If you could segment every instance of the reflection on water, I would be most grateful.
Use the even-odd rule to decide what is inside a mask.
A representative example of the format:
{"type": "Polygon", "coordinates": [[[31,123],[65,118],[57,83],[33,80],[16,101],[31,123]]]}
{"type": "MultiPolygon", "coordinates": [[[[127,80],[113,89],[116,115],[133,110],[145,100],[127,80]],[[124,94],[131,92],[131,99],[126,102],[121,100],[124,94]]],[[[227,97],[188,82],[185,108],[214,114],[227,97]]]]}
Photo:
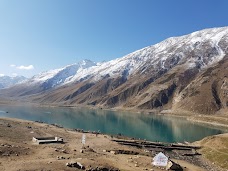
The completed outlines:
{"type": "Polygon", "coordinates": [[[116,134],[120,133],[127,136],[155,141],[172,142],[180,142],[187,141],[192,142],[201,139],[206,136],[218,134],[224,131],[212,128],[201,125],[195,124],[184,119],[157,115],[152,115],[136,114],[124,112],[118,112],[102,110],[94,110],[83,108],[49,108],[45,107],[17,106],[0,106],[0,117],[4,117],[17,118],[35,121],[42,121],[48,123],[56,123],[68,128],[78,128],[86,130],[96,131],[100,131],[103,133],[112,134],[116,134]],[[5,111],[9,113],[3,112],[5,111]]]}

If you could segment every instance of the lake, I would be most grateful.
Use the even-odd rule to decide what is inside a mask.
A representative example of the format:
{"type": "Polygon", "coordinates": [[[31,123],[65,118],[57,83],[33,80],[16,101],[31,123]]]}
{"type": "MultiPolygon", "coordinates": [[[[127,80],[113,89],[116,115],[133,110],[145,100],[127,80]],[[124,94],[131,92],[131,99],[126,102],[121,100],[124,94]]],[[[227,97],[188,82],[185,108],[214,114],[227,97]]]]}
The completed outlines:
{"type": "Polygon", "coordinates": [[[19,106],[0,106],[0,117],[16,118],[34,121],[40,121],[51,124],[55,123],[67,128],[77,128],[85,130],[95,131],[99,131],[106,134],[111,134],[111,135],[120,133],[126,136],[154,141],[171,142],[182,142],[186,141],[191,142],[198,140],[210,135],[214,135],[226,132],[225,131],[207,126],[194,123],[182,118],[176,117],[167,116],[159,115],[150,115],[126,112],[118,112],[98,109],[96,110],[85,108],[74,108],[54,107],[56,108],[49,107],[19,106]]]}

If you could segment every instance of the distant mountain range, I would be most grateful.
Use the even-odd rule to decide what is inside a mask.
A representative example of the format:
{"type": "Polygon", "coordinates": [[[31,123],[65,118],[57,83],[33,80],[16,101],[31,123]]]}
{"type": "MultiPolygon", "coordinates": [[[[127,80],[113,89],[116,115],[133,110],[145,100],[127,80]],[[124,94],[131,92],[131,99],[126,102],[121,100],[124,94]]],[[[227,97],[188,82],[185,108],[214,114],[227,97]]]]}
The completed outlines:
{"type": "Polygon", "coordinates": [[[16,84],[21,83],[26,80],[27,80],[27,78],[23,76],[16,76],[12,77],[8,76],[0,76],[0,89],[5,88],[7,88],[15,85],[16,84]]]}
{"type": "Polygon", "coordinates": [[[24,99],[38,103],[44,104],[67,105],[74,106],[78,104],[100,106],[110,108],[116,107],[120,108],[141,109],[145,110],[156,109],[162,110],[165,109],[179,109],[197,113],[210,114],[227,111],[228,105],[228,27],[222,27],[203,30],[179,37],[171,37],[159,43],[133,52],[121,58],[106,62],[100,63],[96,63],[89,60],[85,60],[80,63],[67,66],[63,68],[41,73],[21,83],[7,89],[1,90],[1,95],[5,97],[12,97],[24,99]]]}

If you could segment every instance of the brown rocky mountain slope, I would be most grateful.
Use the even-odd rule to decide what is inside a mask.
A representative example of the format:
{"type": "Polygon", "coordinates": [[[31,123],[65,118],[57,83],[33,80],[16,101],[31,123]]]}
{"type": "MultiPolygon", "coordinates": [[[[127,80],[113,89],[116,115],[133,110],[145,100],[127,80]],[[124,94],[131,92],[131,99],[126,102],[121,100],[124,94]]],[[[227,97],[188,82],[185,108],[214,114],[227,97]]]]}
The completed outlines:
{"type": "Polygon", "coordinates": [[[222,27],[224,28],[207,29],[187,35],[179,37],[170,38],[153,46],[147,47],[115,60],[100,65],[85,69],[78,73],[66,83],[56,86],[51,81],[59,82],[56,77],[50,78],[46,82],[34,81],[35,76],[31,85],[29,81],[1,91],[1,96],[8,97],[22,101],[30,101],[42,104],[69,105],[74,106],[79,104],[96,106],[110,108],[122,108],[147,110],[156,109],[160,110],[165,109],[178,109],[205,114],[213,114],[219,112],[227,112],[228,106],[228,27],[222,27]]]}
{"type": "Polygon", "coordinates": [[[121,78],[112,79],[108,78],[94,85],[88,83],[78,84],[68,87],[63,87],[53,90],[53,91],[36,96],[33,100],[42,103],[54,103],[68,105],[82,104],[91,105],[96,105],[106,107],[141,108],[139,109],[181,109],[197,113],[208,114],[213,114],[219,111],[223,112],[227,112],[228,106],[228,56],[225,56],[224,59],[217,64],[200,72],[196,69],[192,69],[184,70],[178,67],[158,78],[151,78],[139,76],[136,75],[128,80],[127,82],[123,83],[116,88],[114,87],[122,82],[121,78]]]}

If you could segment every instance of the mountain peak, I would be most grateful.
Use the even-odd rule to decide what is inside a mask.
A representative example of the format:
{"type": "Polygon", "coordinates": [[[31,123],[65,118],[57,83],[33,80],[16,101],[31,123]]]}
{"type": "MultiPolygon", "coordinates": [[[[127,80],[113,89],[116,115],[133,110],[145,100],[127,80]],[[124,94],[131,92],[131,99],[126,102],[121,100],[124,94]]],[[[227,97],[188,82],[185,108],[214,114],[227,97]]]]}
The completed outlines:
{"type": "Polygon", "coordinates": [[[89,67],[97,65],[96,63],[90,60],[86,59],[85,59],[80,62],[79,63],[79,64],[82,69],[89,68],[89,67]]]}
{"type": "Polygon", "coordinates": [[[28,83],[36,84],[38,83],[42,85],[43,85],[44,89],[48,89],[64,84],[65,82],[69,82],[76,74],[82,71],[82,70],[96,65],[97,64],[89,60],[85,59],[80,62],[69,65],[66,66],[59,69],[52,70],[44,72],[41,73],[33,77],[29,80],[28,79],[28,83]]]}

